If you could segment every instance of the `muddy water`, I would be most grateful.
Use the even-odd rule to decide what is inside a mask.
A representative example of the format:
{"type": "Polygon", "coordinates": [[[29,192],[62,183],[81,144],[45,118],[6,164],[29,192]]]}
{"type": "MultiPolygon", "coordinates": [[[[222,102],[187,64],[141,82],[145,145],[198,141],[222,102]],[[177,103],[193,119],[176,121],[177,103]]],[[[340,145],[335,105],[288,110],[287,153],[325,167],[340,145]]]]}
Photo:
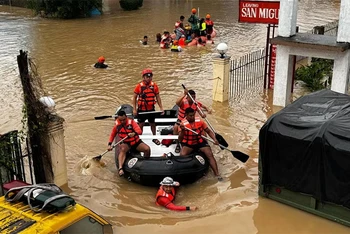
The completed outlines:
{"type": "MultiPolygon", "coordinates": [[[[156,33],[172,29],[174,22],[182,15],[188,17],[192,7],[199,8],[200,16],[210,12],[220,35],[215,40],[216,44],[226,42],[229,46],[228,54],[234,58],[264,46],[265,42],[266,25],[237,23],[237,1],[216,0],[186,1],[167,1],[145,0],[141,11],[125,12],[120,9],[118,1],[105,1],[105,16],[70,21],[33,18],[30,11],[0,6],[0,111],[0,133],[21,128],[21,89],[15,59],[19,49],[28,50],[30,55],[35,61],[47,92],[57,103],[56,110],[66,120],[65,129],[70,194],[80,202],[107,218],[119,233],[180,233],[348,233],[348,228],[289,207],[257,196],[258,180],[257,158],[259,129],[267,118],[278,109],[272,107],[272,92],[262,93],[253,97],[241,97],[239,102],[223,103],[213,103],[211,99],[212,79],[212,58],[217,56],[214,47],[190,48],[180,54],[160,50],[154,42],[156,33]],[[229,153],[213,147],[224,182],[218,183],[211,173],[205,178],[194,184],[181,187],[176,200],[177,204],[196,205],[200,208],[197,212],[170,212],[154,205],[155,189],[132,184],[118,177],[111,152],[103,157],[106,167],[91,163],[87,158],[98,155],[105,150],[109,134],[113,124],[112,120],[95,121],[93,116],[113,114],[116,107],[124,103],[131,103],[133,86],[141,79],[141,70],[147,67],[154,69],[154,80],[159,84],[164,107],[171,108],[182,91],[181,83],[197,90],[198,99],[213,109],[215,113],[208,117],[217,131],[223,135],[233,149],[242,151],[250,155],[251,159],[244,165],[232,157],[229,153]],[[97,70],[92,67],[100,55],[105,55],[109,70],[97,70]],[[144,47],[138,42],[145,35],[149,36],[149,46],[144,47]]],[[[305,0],[300,3],[298,22],[301,31],[310,30],[313,26],[324,24],[337,18],[339,13],[339,1],[323,0],[305,0]]],[[[302,92],[297,88],[296,96],[302,92]]]]}

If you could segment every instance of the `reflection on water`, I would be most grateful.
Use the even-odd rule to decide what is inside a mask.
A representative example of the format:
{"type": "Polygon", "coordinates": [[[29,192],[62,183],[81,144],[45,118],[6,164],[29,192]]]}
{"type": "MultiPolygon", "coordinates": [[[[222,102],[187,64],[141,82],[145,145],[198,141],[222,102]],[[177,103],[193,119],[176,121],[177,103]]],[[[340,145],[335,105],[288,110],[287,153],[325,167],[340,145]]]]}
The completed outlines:
{"type": "MultiPolygon", "coordinates": [[[[117,0],[105,0],[105,14],[101,17],[73,20],[51,20],[32,17],[29,10],[0,6],[0,79],[0,133],[21,128],[21,91],[16,64],[16,58],[19,49],[28,50],[30,55],[36,62],[46,90],[56,100],[58,113],[66,119],[65,135],[70,194],[80,202],[102,215],[114,224],[119,233],[176,233],[253,233],[292,233],[294,229],[304,233],[324,233],[334,229],[340,234],[349,231],[345,227],[257,196],[258,178],[257,158],[259,129],[270,115],[278,110],[272,106],[272,92],[260,93],[228,103],[216,103],[211,101],[212,77],[212,60],[217,54],[214,46],[199,48],[187,48],[182,53],[173,53],[168,50],[160,50],[154,42],[156,33],[171,29],[180,15],[189,16],[191,8],[199,8],[200,17],[210,12],[219,34],[214,43],[225,42],[229,45],[228,53],[233,59],[262,47],[265,43],[266,24],[238,24],[238,1],[219,0],[215,1],[203,0],[169,1],[145,0],[141,10],[128,12],[122,11],[117,0]],[[131,102],[134,87],[141,79],[141,70],[148,67],[154,70],[154,82],[159,84],[164,107],[171,108],[182,91],[181,83],[196,91],[198,99],[215,111],[208,118],[217,131],[228,141],[230,148],[250,154],[251,158],[246,164],[242,164],[229,153],[212,146],[224,182],[218,183],[211,172],[206,177],[194,184],[180,187],[176,201],[179,204],[199,206],[199,210],[195,212],[172,212],[156,206],[154,202],[156,189],[134,184],[118,177],[112,152],[104,155],[102,161],[104,166],[90,159],[106,150],[108,137],[113,125],[113,120],[93,120],[94,116],[113,114],[118,105],[131,102]],[[110,68],[104,70],[94,69],[93,65],[102,54],[110,68]],[[147,47],[140,46],[139,40],[148,35],[150,43],[147,47]]],[[[321,25],[338,18],[339,1],[323,0],[306,0],[299,3],[298,25],[301,31],[306,31],[317,25],[321,25]]]]}

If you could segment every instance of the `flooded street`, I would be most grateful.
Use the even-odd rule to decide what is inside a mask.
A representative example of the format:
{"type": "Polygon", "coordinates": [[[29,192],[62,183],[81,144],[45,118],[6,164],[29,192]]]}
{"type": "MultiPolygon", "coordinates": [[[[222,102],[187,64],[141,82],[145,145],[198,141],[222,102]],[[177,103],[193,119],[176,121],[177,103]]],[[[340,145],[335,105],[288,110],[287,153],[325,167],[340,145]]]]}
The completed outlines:
{"type": "MultiPolygon", "coordinates": [[[[0,133],[22,128],[22,90],[16,60],[19,50],[26,50],[37,65],[46,91],[56,101],[56,110],[65,120],[65,139],[70,193],[76,200],[104,217],[113,224],[116,233],[202,233],[348,233],[350,228],[258,196],[258,131],[270,115],[277,111],[272,105],[272,92],[262,93],[254,97],[242,97],[239,102],[212,103],[212,59],[217,56],[214,46],[187,48],[182,53],[173,53],[168,50],[161,50],[155,42],[156,32],[171,31],[181,14],[188,18],[193,7],[200,9],[200,16],[210,13],[220,37],[214,38],[215,44],[225,42],[229,45],[228,55],[235,58],[264,47],[266,38],[266,24],[238,24],[238,0],[185,0],[170,0],[166,1],[144,0],[144,5],[140,10],[128,12],[122,11],[117,0],[104,0],[105,15],[86,19],[68,20],[45,19],[32,16],[31,11],[0,5],[0,133]],[[176,200],[176,204],[195,205],[200,209],[195,212],[172,212],[155,205],[156,188],[144,187],[119,178],[112,153],[107,154],[102,158],[107,164],[106,168],[93,163],[87,170],[82,166],[91,157],[96,156],[106,150],[109,135],[114,123],[111,119],[95,121],[94,116],[111,115],[120,104],[131,103],[134,87],[141,79],[141,70],[148,67],[154,72],[153,80],[159,85],[164,109],[170,109],[175,104],[175,100],[183,91],[181,83],[197,92],[197,99],[214,110],[208,118],[217,132],[224,136],[233,150],[238,150],[251,155],[246,165],[233,158],[231,154],[214,146],[213,151],[217,160],[220,173],[224,178],[224,182],[217,182],[212,173],[194,184],[181,187],[176,200]],[[92,66],[102,54],[110,68],[104,70],[96,69],[92,66]],[[146,34],[149,38],[149,46],[141,46],[139,42],[146,34]]],[[[302,33],[317,25],[323,25],[338,18],[340,0],[304,0],[299,2],[298,24],[302,33]]]]}

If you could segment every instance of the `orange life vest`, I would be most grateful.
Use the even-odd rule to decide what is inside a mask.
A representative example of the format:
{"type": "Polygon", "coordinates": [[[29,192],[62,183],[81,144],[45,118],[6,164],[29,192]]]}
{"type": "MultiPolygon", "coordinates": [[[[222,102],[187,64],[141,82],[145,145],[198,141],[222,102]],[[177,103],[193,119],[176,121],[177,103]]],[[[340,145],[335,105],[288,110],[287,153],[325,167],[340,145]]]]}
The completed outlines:
{"type": "Polygon", "coordinates": [[[175,199],[175,189],[176,188],[172,187],[171,194],[167,193],[163,190],[162,186],[161,185],[156,195],[156,204],[159,205],[161,205],[157,203],[159,202],[157,202],[159,197],[166,197],[168,198],[170,202],[169,203],[164,206],[166,206],[175,199]]]}
{"type": "Polygon", "coordinates": [[[156,102],[156,98],[155,100],[156,95],[154,89],[154,82],[149,82],[151,83],[147,85],[142,82],[140,83],[141,89],[141,91],[139,95],[138,96],[138,109],[141,110],[148,110],[147,107],[149,106],[153,106],[152,110],[153,109],[156,102]]]}
{"type": "MultiPolygon", "coordinates": [[[[185,110],[190,107],[194,110],[197,111],[197,106],[193,102],[191,106],[189,103],[189,102],[186,97],[182,100],[182,104],[179,108],[178,113],[178,119],[181,120],[185,119],[185,110]]],[[[200,105],[199,102],[198,105],[200,105]]]]}
{"type": "Polygon", "coordinates": [[[214,24],[212,20],[205,20],[206,26],[206,28],[207,34],[211,34],[213,31],[213,26],[214,24]]]}
{"type": "Polygon", "coordinates": [[[136,133],[133,128],[132,123],[133,120],[128,118],[126,124],[126,126],[123,126],[119,120],[117,119],[115,122],[117,126],[117,134],[121,140],[122,139],[125,138],[128,134],[129,133],[135,132],[135,135],[134,137],[129,137],[124,140],[124,142],[129,144],[131,146],[135,144],[139,141],[139,137],[137,133],[136,133]]]}
{"type": "Polygon", "coordinates": [[[185,40],[185,38],[180,38],[178,43],[180,47],[181,46],[185,46],[186,45],[185,40]]]}
{"type": "Polygon", "coordinates": [[[203,142],[203,137],[202,139],[201,135],[204,129],[203,128],[203,122],[199,117],[195,117],[194,126],[190,124],[187,120],[187,119],[182,120],[183,125],[188,128],[193,130],[194,131],[198,133],[196,134],[186,129],[182,131],[185,131],[184,137],[182,141],[182,143],[184,143],[188,145],[195,145],[203,142]]]}

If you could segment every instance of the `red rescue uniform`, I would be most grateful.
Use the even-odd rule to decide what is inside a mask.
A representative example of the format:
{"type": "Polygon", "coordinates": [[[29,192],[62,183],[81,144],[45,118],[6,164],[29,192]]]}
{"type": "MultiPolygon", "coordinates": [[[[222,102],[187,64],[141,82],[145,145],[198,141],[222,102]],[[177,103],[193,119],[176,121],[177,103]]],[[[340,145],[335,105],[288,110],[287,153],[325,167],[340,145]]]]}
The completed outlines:
{"type": "Polygon", "coordinates": [[[138,95],[137,103],[138,107],[138,111],[151,111],[155,109],[156,97],[159,93],[159,89],[156,83],[151,81],[148,85],[143,81],[136,85],[136,86],[134,90],[134,93],[138,95]]]}
{"type": "Polygon", "coordinates": [[[134,137],[129,137],[124,140],[124,143],[129,144],[127,145],[132,146],[136,144],[140,141],[139,135],[143,134],[138,124],[132,119],[127,118],[126,121],[125,125],[122,125],[118,119],[115,122],[116,124],[112,130],[111,135],[110,133],[109,143],[111,144],[116,136],[117,134],[120,139],[121,139],[125,138],[128,134],[129,133],[135,132],[136,133],[134,137]]]}
{"type": "Polygon", "coordinates": [[[182,120],[182,124],[186,127],[193,130],[193,131],[197,133],[197,134],[185,129],[183,130],[179,127],[179,131],[186,131],[184,133],[184,135],[183,139],[181,142],[186,145],[191,146],[200,145],[205,142],[201,136],[202,134],[203,136],[203,131],[208,128],[207,124],[198,117],[196,117],[194,122],[190,123],[187,120],[187,119],[182,120]]]}
{"type": "Polygon", "coordinates": [[[171,210],[182,211],[188,210],[186,206],[177,206],[172,202],[174,201],[176,192],[174,187],[172,187],[172,189],[171,193],[166,193],[163,189],[161,185],[156,195],[156,204],[160,206],[164,206],[166,208],[171,210]]]}
{"type": "MultiPolygon", "coordinates": [[[[178,118],[181,122],[184,118],[185,120],[185,110],[190,107],[194,110],[197,111],[197,105],[194,104],[196,103],[192,103],[192,105],[189,104],[189,102],[186,97],[181,101],[181,103],[179,107],[178,114],[178,118]]],[[[202,108],[202,103],[201,103],[197,101],[198,107],[202,108]]]]}
{"type": "Polygon", "coordinates": [[[205,20],[206,26],[206,30],[207,34],[211,34],[213,31],[214,22],[212,20],[208,19],[205,20]]]}

